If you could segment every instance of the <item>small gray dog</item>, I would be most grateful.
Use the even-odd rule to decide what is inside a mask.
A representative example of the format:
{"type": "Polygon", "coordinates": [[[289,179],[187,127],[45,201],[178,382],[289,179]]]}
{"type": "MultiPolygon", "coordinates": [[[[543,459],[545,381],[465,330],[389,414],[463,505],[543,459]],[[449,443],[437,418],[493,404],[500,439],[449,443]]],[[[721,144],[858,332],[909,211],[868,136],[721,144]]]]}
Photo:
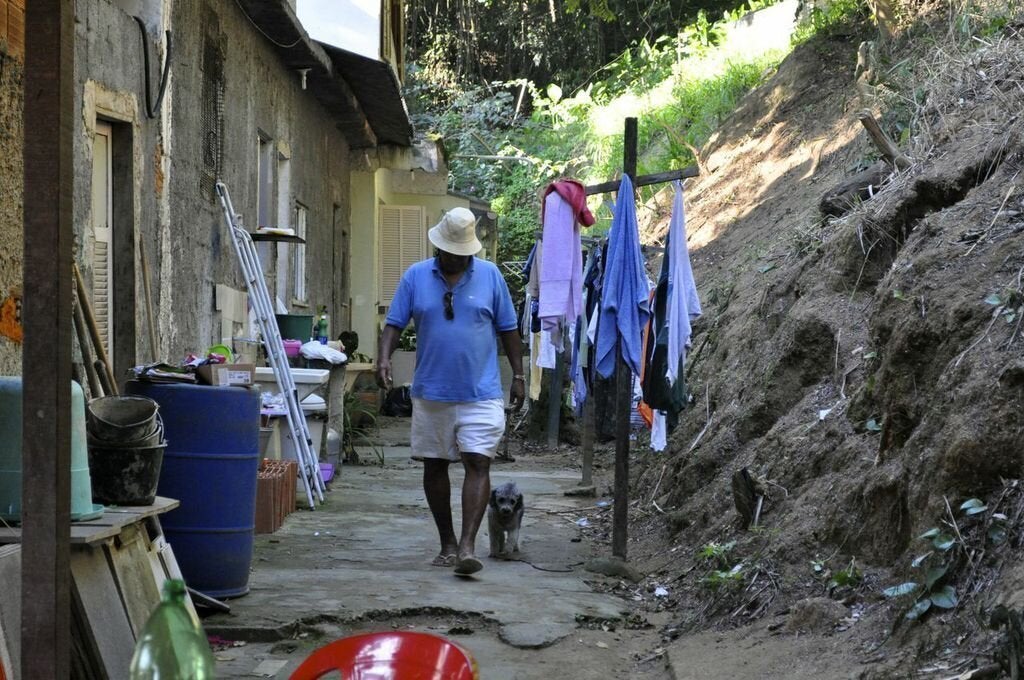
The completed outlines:
{"type": "Polygon", "coordinates": [[[520,532],[522,519],[524,512],[524,503],[522,494],[514,482],[508,482],[492,490],[488,510],[488,521],[491,557],[507,557],[519,551],[520,532]]]}

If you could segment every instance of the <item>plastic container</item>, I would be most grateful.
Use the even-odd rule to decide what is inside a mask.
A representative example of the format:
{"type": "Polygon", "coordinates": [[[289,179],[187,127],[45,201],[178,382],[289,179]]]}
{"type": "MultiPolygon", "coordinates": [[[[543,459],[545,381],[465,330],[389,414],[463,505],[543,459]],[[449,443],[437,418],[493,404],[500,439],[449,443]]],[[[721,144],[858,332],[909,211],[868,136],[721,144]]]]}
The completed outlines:
{"type": "Polygon", "coordinates": [[[283,340],[283,343],[286,356],[290,358],[295,358],[299,356],[302,344],[304,344],[299,340],[283,340]]]}
{"type": "Polygon", "coordinates": [[[164,583],[161,602],[149,617],[140,634],[129,669],[129,680],[163,680],[167,678],[178,678],[192,680],[212,680],[216,677],[215,662],[206,636],[200,624],[185,606],[186,585],[180,580],[169,580],[164,583]]]}
{"type": "Polygon", "coordinates": [[[282,339],[293,339],[305,342],[309,341],[312,337],[313,325],[313,315],[286,314],[275,315],[278,324],[282,339]]]}
{"type": "MultiPolygon", "coordinates": [[[[22,502],[22,377],[0,377],[0,518],[8,522],[20,522],[22,502]]],[[[71,519],[77,521],[93,519],[103,514],[103,507],[92,503],[91,482],[88,463],[84,392],[77,383],[71,383],[71,519]]]]}
{"type": "Polygon", "coordinates": [[[155,446],[164,442],[164,431],[162,421],[158,418],[156,426],[152,433],[138,440],[122,442],[110,442],[97,439],[90,435],[88,439],[89,448],[95,447],[106,448],[116,447],[123,448],[145,448],[155,446]]]}
{"type": "Polygon", "coordinates": [[[91,400],[87,406],[87,415],[88,431],[91,439],[121,445],[145,439],[154,434],[158,427],[158,404],[151,399],[134,396],[107,396],[91,400]]]}
{"type": "Polygon", "coordinates": [[[159,403],[167,439],[158,489],[159,495],[180,500],[182,505],[160,518],[165,534],[173,547],[183,575],[189,586],[215,598],[237,597],[248,592],[248,580],[253,552],[257,475],[259,460],[260,400],[258,390],[177,384],[154,384],[132,381],[127,384],[127,393],[150,397],[159,403]]]}
{"type": "Polygon", "coordinates": [[[92,497],[95,502],[109,505],[138,506],[152,505],[156,496],[166,443],[142,448],[105,448],[94,446],[89,447],[89,465],[92,483],[92,497]]]}
{"type": "MultiPolygon", "coordinates": [[[[313,393],[302,400],[300,406],[305,418],[311,441],[311,450],[315,456],[319,455],[322,442],[324,420],[327,415],[327,408],[323,398],[313,393]]],[[[287,421],[283,421],[281,429],[281,455],[283,459],[297,460],[296,446],[287,425],[287,421]]]]}

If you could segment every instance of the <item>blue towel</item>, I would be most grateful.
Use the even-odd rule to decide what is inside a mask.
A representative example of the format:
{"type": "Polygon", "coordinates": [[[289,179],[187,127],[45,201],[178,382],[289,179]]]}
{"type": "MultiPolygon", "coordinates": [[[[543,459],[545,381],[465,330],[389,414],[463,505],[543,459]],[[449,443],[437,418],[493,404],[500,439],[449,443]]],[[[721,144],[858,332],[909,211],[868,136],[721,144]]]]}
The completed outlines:
{"type": "Polygon", "coordinates": [[[614,374],[616,367],[616,348],[620,346],[623,359],[634,375],[639,375],[642,358],[642,330],[649,318],[649,290],[640,247],[633,185],[628,175],[624,175],[621,182],[608,243],[596,350],[597,372],[607,379],[614,374]]]}

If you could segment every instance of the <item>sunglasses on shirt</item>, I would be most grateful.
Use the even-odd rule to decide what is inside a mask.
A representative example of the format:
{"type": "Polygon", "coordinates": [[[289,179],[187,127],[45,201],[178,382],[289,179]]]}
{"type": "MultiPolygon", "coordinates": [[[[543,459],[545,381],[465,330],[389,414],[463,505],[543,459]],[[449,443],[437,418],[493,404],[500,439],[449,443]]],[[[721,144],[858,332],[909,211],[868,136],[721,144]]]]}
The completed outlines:
{"type": "Polygon", "coordinates": [[[454,320],[453,292],[449,291],[445,293],[443,300],[444,302],[444,315],[447,320],[454,320]]]}

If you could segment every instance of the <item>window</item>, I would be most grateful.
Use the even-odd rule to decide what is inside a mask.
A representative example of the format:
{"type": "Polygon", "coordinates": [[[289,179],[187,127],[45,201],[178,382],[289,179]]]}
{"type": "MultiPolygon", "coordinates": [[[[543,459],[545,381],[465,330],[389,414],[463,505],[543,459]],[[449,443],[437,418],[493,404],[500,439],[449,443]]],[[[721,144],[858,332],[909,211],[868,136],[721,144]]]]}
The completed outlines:
{"type": "Polygon", "coordinates": [[[200,112],[203,166],[200,182],[201,189],[213,200],[216,195],[214,190],[215,182],[220,178],[223,167],[224,143],[224,106],[225,90],[224,67],[224,54],[217,41],[207,36],[204,42],[202,65],[202,94],[200,112]]]}
{"type": "Polygon", "coordinates": [[[113,277],[112,188],[112,125],[97,120],[93,141],[92,200],[93,253],[92,263],[93,277],[92,303],[101,339],[108,357],[113,356],[113,277]]]}
{"type": "Polygon", "coordinates": [[[274,226],[274,222],[272,218],[272,209],[274,190],[274,170],[273,166],[274,156],[274,146],[270,138],[261,133],[257,135],[258,143],[257,174],[257,215],[256,228],[274,226]]]}
{"type": "Polygon", "coordinates": [[[408,267],[426,257],[426,233],[424,225],[424,208],[417,206],[380,206],[380,269],[379,278],[380,304],[390,305],[402,275],[408,267]]]}
{"type": "MultiPolygon", "coordinates": [[[[294,296],[297,301],[307,302],[306,271],[306,243],[294,244],[293,250],[294,296]]],[[[296,202],[294,228],[297,236],[305,241],[307,235],[307,227],[308,209],[303,205],[296,202]]]]}

